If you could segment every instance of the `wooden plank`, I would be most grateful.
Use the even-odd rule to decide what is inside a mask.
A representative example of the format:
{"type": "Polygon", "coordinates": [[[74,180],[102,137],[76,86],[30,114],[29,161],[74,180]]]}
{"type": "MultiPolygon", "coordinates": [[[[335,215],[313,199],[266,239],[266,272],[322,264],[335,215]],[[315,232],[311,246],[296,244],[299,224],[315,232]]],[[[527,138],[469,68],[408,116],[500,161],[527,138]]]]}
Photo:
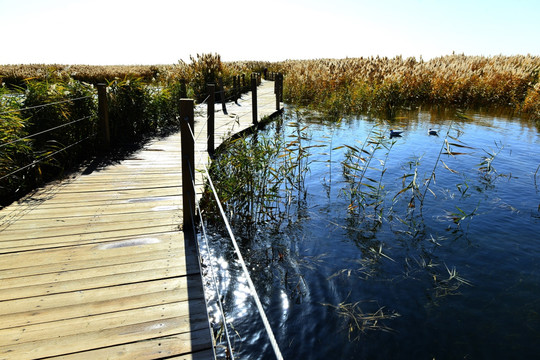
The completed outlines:
{"type": "Polygon", "coordinates": [[[74,235],[70,234],[62,236],[48,236],[32,239],[25,239],[13,240],[9,242],[4,241],[0,242],[0,254],[5,253],[42,249],[52,249],[56,248],[76,245],[101,243],[113,240],[118,238],[133,237],[140,237],[149,234],[162,232],[163,233],[174,231],[178,231],[179,226],[172,224],[170,225],[160,225],[152,226],[134,227],[127,229],[120,229],[107,231],[89,232],[74,235]]]}
{"type": "Polygon", "coordinates": [[[118,360],[149,359],[159,359],[163,358],[181,360],[206,360],[213,359],[214,355],[207,340],[208,336],[208,330],[197,330],[189,334],[185,333],[154,339],[150,339],[146,341],[126,344],[89,351],[50,358],[56,360],[76,360],[99,359],[118,360]]]}
{"type": "Polygon", "coordinates": [[[85,193],[94,193],[115,191],[129,191],[151,189],[157,189],[181,187],[181,182],[176,180],[163,181],[158,181],[158,178],[145,181],[140,181],[128,183],[95,182],[88,183],[78,182],[72,184],[62,190],[62,194],[69,194],[74,193],[78,194],[85,193]]]}
{"type": "Polygon", "coordinates": [[[130,216],[123,216],[115,222],[99,221],[92,221],[82,225],[67,225],[65,226],[52,224],[45,233],[42,229],[32,227],[13,229],[10,227],[2,232],[3,238],[0,242],[0,244],[19,240],[36,239],[67,236],[75,236],[85,234],[127,230],[132,229],[136,226],[145,227],[150,227],[172,225],[179,225],[180,219],[177,212],[174,217],[169,218],[159,217],[150,218],[140,222],[129,219],[130,216]]]}
{"type": "MultiPolygon", "coordinates": [[[[49,323],[43,323],[32,325],[6,329],[0,329],[0,348],[13,343],[21,344],[50,339],[54,341],[57,338],[71,336],[84,333],[94,333],[99,332],[105,329],[110,329],[121,326],[126,326],[145,323],[155,319],[182,318],[187,325],[191,322],[194,326],[194,329],[198,329],[202,326],[207,327],[204,323],[207,315],[204,300],[197,299],[190,303],[189,301],[176,302],[134,309],[90,316],[89,317],[68,319],[55,322],[54,327],[54,332],[49,331],[51,326],[49,323]]],[[[179,328],[177,332],[181,332],[179,328]]]]}
{"type": "Polygon", "coordinates": [[[188,256],[195,256],[196,252],[194,248],[184,249],[184,240],[170,241],[161,242],[157,233],[152,236],[140,238],[131,238],[98,244],[94,244],[62,248],[46,251],[35,251],[31,254],[21,253],[0,255],[0,278],[4,280],[35,275],[96,268],[120,264],[128,264],[147,260],[166,259],[184,254],[188,256]],[[28,259],[33,260],[28,263],[28,259]]]}
{"type": "MultiPolygon", "coordinates": [[[[173,196],[182,194],[181,187],[175,186],[174,187],[152,188],[140,188],[124,190],[120,189],[113,192],[102,192],[94,193],[87,195],[92,198],[85,199],[88,201],[93,202],[110,199],[120,200],[124,199],[126,200],[140,198],[144,198],[162,196],[173,196]]],[[[66,201],[81,200],[81,194],[77,193],[66,193],[60,192],[52,198],[46,200],[50,201],[54,199],[56,201],[66,201]]]]}
{"type": "Polygon", "coordinates": [[[198,259],[194,256],[186,257],[184,253],[178,253],[176,258],[162,259],[124,264],[105,266],[98,269],[94,268],[68,271],[18,278],[4,279],[0,285],[0,301],[68,292],[134,283],[194,274],[199,274],[198,259]]]}
{"type": "Polygon", "coordinates": [[[0,267],[0,277],[2,280],[1,286],[3,286],[5,281],[12,279],[17,279],[22,282],[26,282],[26,277],[49,274],[71,272],[79,270],[85,270],[92,269],[95,271],[102,271],[109,266],[124,264],[133,264],[145,261],[149,261],[173,258],[184,255],[196,257],[196,253],[194,249],[185,250],[179,247],[176,249],[170,249],[162,250],[150,249],[145,252],[134,252],[126,255],[114,256],[107,256],[100,258],[94,257],[90,257],[86,260],[57,262],[40,265],[36,265],[21,267],[22,264],[11,264],[12,268],[0,267]]]}
{"type": "Polygon", "coordinates": [[[98,202],[83,202],[83,201],[68,203],[60,203],[46,202],[41,205],[31,205],[23,206],[13,209],[0,220],[2,222],[11,222],[13,218],[19,221],[32,220],[36,218],[40,218],[47,217],[51,218],[64,217],[89,216],[101,211],[112,214],[117,213],[128,213],[150,211],[158,211],[168,206],[179,206],[181,203],[181,195],[174,196],[145,198],[129,201],[116,201],[108,203],[98,202]]]}
{"type": "Polygon", "coordinates": [[[54,219],[40,217],[32,220],[34,221],[19,221],[9,226],[8,232],[23,231],[27,231],[31,229],[40,229],[45,232],[51,229],[67,228],[76,227],[76,228],[90,224],[93,226],[106,225],[110,223],[116,224],[126,220],[135,218],[137,222],[147,222],[153,220],[167,218],[177,221],[181,219],[178,208],[166,211],[144,211],[135,215],[132,213],[125,213],[109,214],[103,215],[101,209],[91,215],[74,217],[60,217],[58,216],[54,219]]]}
{"type": "MultiPolygon", "coordinates": [[[[127,325],[106,329],[91,333],[80,332],[76,334],[52,339],[43,339],[28,343],[21,343],[11,344],[4,346],[0,349],[0,356],[8,354],[10,358],[23,359],[33,359],[47,357],[58,354],[58,348],[64,353],[68,353],[88,350],[110,345],[115,345],[165,336],[169,336],[177,334],[188,333],[192,327],[189,321],[189,315],[181,317],[163,318],[154,319],[146,322],[127,325]]],[[[187,346],[183,352],[192,351],[191,344],[187,342],[181,342],[187,346]]]]}
{"type": "Polygon", "coordinates": [[[130,284],[43,296],[4,301],[0,303],[0,325],[3,329],[84,317],[175,302],[197,299],[203,299],[200,277],[196,275],[189,275],[180,277],[130,284]]]}
{"type": "Polygon", "coordinates": [[[150,233],[142,237],[122,237],[109,240],[105,242],[95,244],[79,245],[45,251],[20,252],[14,254],[0,255],[0,267],[1,271],[12,269],[19,271],[27,267],[31,267],[54,264],[78,264],[87,261],[95,261],[104,260],[109,257],[118,258],[124,256],[134,256],[139,253],[145,255],[150,252],[169,251],[173,251],[176,249],[184,249],[184,238],[182,232],[177,232],[154,233],[150,233]],[[31,262],[27,263],[29,258],[31,262]]]}

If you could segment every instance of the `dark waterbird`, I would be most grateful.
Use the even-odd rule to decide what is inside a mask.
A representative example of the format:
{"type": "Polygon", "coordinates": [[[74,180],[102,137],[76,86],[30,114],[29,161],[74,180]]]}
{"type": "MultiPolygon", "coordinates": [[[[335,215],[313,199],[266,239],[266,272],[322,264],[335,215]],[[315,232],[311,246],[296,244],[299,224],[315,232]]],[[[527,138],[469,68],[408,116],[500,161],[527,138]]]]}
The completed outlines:
{"type": "Polygon", "coordinates": [[[437,131],[430,128],[428,131],[428,135],[438,136],[438,132],[437,131]]]}
{"type": "Polygon", "coordinates": [[[403,131],[395,131],[392,129],[390,129],[390,138],[399,137],[401,137],[401,133],[403,133],[403,131]]]}

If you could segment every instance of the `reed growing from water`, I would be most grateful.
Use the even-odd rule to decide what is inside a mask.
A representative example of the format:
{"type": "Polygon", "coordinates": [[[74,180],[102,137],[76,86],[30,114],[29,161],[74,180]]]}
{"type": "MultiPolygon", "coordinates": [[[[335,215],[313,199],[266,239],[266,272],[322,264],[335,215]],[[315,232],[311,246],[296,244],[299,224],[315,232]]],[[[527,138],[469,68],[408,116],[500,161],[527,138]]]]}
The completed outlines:
{"type": "Polygon", "coordinates": [[[396,115],[401,109],[420,106],[467,107],[509,107],[530,116],[535,119],[540,119],[540,56],[497,56],[491,57],[456,55],[437,57],[428,61],[400,57],[391,58],[359,58],[304,60],[290,60],[273,64],[271,69],[285,73],[285,98],[287,102],[309,106],[332,113],[347,113],[351,114],[370,113],[390,117],[396,115]]]}
{"type": "MultiPolygon", "coordinates": [[[[255,232],[258,226],[262,225],[279,228],[283,221],[289,218],[291,206],[302,201],[306,190],[304,184],[306,175],[309,170],[309,151],[314,146],[306,144],[307,139],[302,127],[298,123],[289,124],[294,135],[287,140],[279,136],[274,137],[266,136],[260,137],[254,134],[249,137],[238,138],[229,143],[218,155],[214,160],[210,169],[210,175],[214,183],[223,206],[231,224],[239,234],[249,237],[255,232]]],[[[202,207],[206,208],[211,216],[210,221],[214,223],[221,223],[213,198],[208,188],[202,202],[202,207]]]]}

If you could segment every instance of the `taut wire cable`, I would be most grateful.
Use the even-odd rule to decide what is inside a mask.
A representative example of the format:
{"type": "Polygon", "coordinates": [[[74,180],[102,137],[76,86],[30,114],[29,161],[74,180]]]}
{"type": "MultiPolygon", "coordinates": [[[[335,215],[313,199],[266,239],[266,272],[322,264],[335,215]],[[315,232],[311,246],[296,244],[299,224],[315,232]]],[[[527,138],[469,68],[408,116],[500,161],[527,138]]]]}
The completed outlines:
{"type": "Polygon", "coordinates": [[[1,177],[0,176],[0,180],[4,180],[3,179],[13,175],[25,169],[33,166],[53,156],[57,155],[57,154],[77,145],[82,142],[91,138],[95,136],[97,134],[93,134],[89,136],[61,149],[42,158],[35,160],[31,163],[16,170],[12,172],[1,177]]]}
{"type": "Polygon", "coordinates": [[[78,122],[86,120],[94,116],[90,115],[80,119],[69,122],[43,131],[37,133],[13,140],[7,143],[1,144],[0,143],[0,148],[20,141],[40,135],[59,129],[66,126],[71,125],[78,122]]]}
{"type": "Polygon", "coordinates": [[[19,109],[15,109],[6,111],[0,113],[0,115],[2,115],[10,113],[22,111],[34,109],[45,107],[53,105],[56,105],[69,102],[73,102],[79,100],[90,98],[93,96],[85,96],[83,97],[82,97],[71,99],[64,100],[45,104],[28,107],[19,109]]]}

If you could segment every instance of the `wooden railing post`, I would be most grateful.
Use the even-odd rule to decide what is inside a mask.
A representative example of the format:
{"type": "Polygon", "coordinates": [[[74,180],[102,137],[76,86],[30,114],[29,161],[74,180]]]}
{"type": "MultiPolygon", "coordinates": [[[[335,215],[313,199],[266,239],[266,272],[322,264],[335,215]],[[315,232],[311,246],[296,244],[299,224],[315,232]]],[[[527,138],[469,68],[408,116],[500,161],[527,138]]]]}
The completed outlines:
{"type": "Polygon", "coordinates": [[[233,99],[236,104],[237,102],[237,77],[235,76],[233,76],[233,90],[232,99],[233,99]]]}
{"type": "Polygon", "coordinates": [[[214,154],[214,139],[215,117],[215,84],[207,84],[207,91],[209,95],[207,103],[207,114],[208,118],[207,125],[207,151],[212,158],[214,154]]]}
{"type": "Polygon", "coordinates": [[[195,180],[194,157],[194,139],[193,135],[194,123],[194,100],[184,98],[180,100],[179,110],[181,126],[181,151],[182,173],[182,187],[183,231],[185,236],[194,238],[196,233],[195,224],[195,191],[194,184],[195,180]]]}
{"type": "Polygon", "coordinates": [[[221,76],[218,80],[220,91],[221,96],[220,97],[222,106],[222,110],[225,115],[227,115],[226,102],[225,93],[223,83],[221,76]]]}
{"type": "Polygon", "coordinates": [[[280,94],[281,90],[280,85],[280,75],[278,72],[276,75],[275,73],[274,84],[275,88],[276,104],[276,110],[280,111],[281,107],[280,94]]]}
{"type": "Polygon", "coordinates": [[[238,83],[237,92],[237,99],[240,99],[242,94],[241,77],[239,74],[237,77],[237,85],[238,83]]]}
{"type": "Polygon", "coordinates": [[[251,82],[252,100],[252,108],[253,124],[256,125],[258,124],[257,103],[257,81],[256,74],[252,74],[251,82]]]}
{"type": "Polygon", "coordinates": [[[110,148],[110,131],[108,115],[108,106],[106,84],[100,83],[97,84],[98,96],[98,112],[99,122],[98,127],[99,141],[103,151],[108,151],[110,148]]]}
{"type": "Polygon", "coordinates": [[[283,102],[283,82],[284,80],[283,73],[279,73],[279,79],[280,79],[279,83],[279,87],[280,91],[279,90],[280,97],[280,101],[283,102]]]}

